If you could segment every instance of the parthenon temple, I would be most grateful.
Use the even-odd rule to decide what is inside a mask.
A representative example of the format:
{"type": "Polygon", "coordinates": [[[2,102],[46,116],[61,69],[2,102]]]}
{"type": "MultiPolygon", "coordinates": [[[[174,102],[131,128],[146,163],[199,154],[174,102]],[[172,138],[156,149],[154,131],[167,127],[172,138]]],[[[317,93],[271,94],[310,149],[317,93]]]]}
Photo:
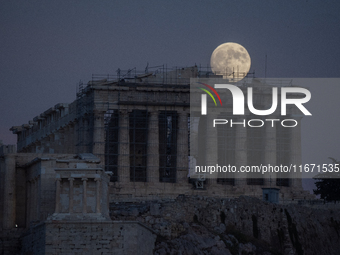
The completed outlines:
{"type": "MultiPolygon", "coordinates": [[[[297,178],[267,175],[262,178],[252,178],[248,175],[211,179],[202,177],[198,178],[190,176],[189,165],[195,163],[199,164],[204,156],[200,155],[199,148],[190,146],[190,139],[195,139],[195,133],[189,131],[193,126],[200,130],[204,125],[190,115],[190,79],[211,78],[221,78],[199,67],[175,68],[169,69],[162,66],[139,73],[134,68],[125,72],[118,70],[116,75],[93,75],[93,79],[86,84],[79,83],[75,101],[71,103],[59,103],[33,118],[29,123],[12,127],[11,131],[17,135],[17,145],[2,145],[0,152],[0,192],[1,196],[0,211],[2,229],[11,229],[15,227],[28,228],[31,222],[41,222],[47,219],[54,220],[66,220],[95,219],[109,222],[108,204],[115,202],[128,202],[174,198],[180,195],[196,195],[233,198],[242,195],[254,196],[262,199],[262,188],[277,188],[281,200],[303,199],[310,194],[302,189],[301,179],[297,178]]],[[[212,140],[218,148],[223,147],[223,153],[218,153],[212,158],[221,165],[254,165],[262,163],[281,164],[301,164],[301,126],[284,130],[280,125],[251,128],[240,125],[233,129],[228,129],[219,125],[212,140]]],[[[271,86],[254,77],[246,77],[238,87],[245,93],[248,86],[254,87],[255,96],[271,86]]],[[[257,102],[267,109],[271,99],[270,94],[262,93],[257,102]]],[[[249,112],[244,118],[250,118],[249,112]]]]}

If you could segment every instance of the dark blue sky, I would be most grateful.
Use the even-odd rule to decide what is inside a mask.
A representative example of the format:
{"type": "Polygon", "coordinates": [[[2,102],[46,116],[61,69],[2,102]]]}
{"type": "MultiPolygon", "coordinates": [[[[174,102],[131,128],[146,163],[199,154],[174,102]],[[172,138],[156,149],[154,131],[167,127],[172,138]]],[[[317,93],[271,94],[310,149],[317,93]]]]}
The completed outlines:
{"type": "Polygon", "coordinates": [[[226,42],[236,42],[244,46],[248,51],[252,60],[251,70],[255,70],[257,77],[264,77],[265,54],[268,58],[267,77],[340,77],[340,5],[338,1],[239,1],[76,1],[6,1],[0,0],[0,78],[1,82],[0,103],[0,139],[7,143],[15,143],[16,138],[8,129],[14,125],[21,125],[59,102],[69,103],[75,99],[76,84],[80,79],[86,82],[91,79],[92,73],[114,73],[118,68],[125,69],[136,67],[143,70],[148,62],[152,66],[165,64],[169,67],[176,66],[207,65],[210,61],[211,52],[219,45],[226,42]]]}

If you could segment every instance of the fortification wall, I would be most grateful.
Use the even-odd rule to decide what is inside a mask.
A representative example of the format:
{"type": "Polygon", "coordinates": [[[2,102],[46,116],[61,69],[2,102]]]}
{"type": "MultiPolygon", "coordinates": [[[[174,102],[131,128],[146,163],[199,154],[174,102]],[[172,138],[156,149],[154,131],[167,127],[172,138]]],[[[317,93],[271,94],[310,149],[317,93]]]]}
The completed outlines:
{"type": "Polygon", "coordinates": [[[136,222],[113,222],[109,221],[105,222],[87,221],[72,222],[62,221],[58,222],[46,221],[47,222],[32,227],[27,235],[23,237],[21,254],[48,255],[66,254],[83,255],[81,254],[94,255],[125,254],[153,254],[153,250],[156,237],[149,229],[136,222]]]}

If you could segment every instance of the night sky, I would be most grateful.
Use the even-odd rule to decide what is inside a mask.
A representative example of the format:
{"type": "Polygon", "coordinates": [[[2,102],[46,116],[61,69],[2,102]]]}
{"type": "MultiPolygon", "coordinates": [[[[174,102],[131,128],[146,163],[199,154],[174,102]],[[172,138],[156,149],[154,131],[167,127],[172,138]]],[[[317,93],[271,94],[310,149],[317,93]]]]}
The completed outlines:
{"type": "MultiPolygon", "coordinates": [[[[250,54],[252,62],[251,69],[257,77],[264,77],[265,58],[267,54],[267,77],[340,78],[340,2],[336,1],[223,1],[58,1],[4,1],[0,0],[0,79],[1,83],[0,102],[0,139],[6,144],[16,143],[16,137],[8,130],[11,126],[24,124],[49,108],[60,102],[70,103],[76,98],[76,84],[81,80],[85,82],[91,79],[93,73],[115,74],[117,69],[129,69],[134,67],[143,71],[147,64],[153,66],[165,64],[169,67],[180,66],[209,65],[211,53],[219,45],[226,42],[235,42],[244,46],[250,54]]],[[[315,113],[303,128],[303,146],[304,160],[313,159],[317,156],[326,163],[329,156],[340,159],[340,151],[338,130],[340,82],[325,91],[322,84],[314,82],[311,101],[309,106],[315,113]],[[320,117],[327,117],[320,126],[320,117]],[[319,140],[314,145],[310,141],[319,140]]]]}

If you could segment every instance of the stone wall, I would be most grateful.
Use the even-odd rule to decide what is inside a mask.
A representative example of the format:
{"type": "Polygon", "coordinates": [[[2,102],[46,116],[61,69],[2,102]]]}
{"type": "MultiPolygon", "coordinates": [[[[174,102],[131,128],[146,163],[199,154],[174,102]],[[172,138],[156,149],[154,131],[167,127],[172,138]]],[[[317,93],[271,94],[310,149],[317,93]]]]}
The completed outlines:
{"type": "MultiPolygon", "coordinates": [[[[110,182],[110,201],[129,202],[134,202],[146,200],[173,199],[177,197],[178,195],[183,194],[187,196],[204,196],[236,198],[242,195],[253,196],[262,199],[262,188],[271,186],[247,185],[247,179],[245,178],[235,180],[235,185],[225,185],[218,183],[216,179],[206,179],[203,189],[196,189],[194,183],[190,183],[190,179],[186,178],[180,182],[174,183],[167,183],[157,182],[151,183],[147,182],[143,183],[139,182],[128,182],[124,183],[120,182],[110,182]]],[[[315,196],[299,187],[289,186],[291,187],[278,187],[280,190],[279,200],[289,201],[303,199],[313,199],[315,196]]],[[[264,180],[269,182],[269,178],[264,180]]]]}
{"type": "Polygon", "coordinates": [[[23,237],[22,244],[23,245],[21,254],[48,255],[66,254],[81,255],[86,254],[90,255],[121,254],[153,254],[154,244],[157,236],[151,231],[139,223],[135,222],[97,222],[93,221],[61,222],[48,221],[32,227],[27,235],[23,237]]]}

